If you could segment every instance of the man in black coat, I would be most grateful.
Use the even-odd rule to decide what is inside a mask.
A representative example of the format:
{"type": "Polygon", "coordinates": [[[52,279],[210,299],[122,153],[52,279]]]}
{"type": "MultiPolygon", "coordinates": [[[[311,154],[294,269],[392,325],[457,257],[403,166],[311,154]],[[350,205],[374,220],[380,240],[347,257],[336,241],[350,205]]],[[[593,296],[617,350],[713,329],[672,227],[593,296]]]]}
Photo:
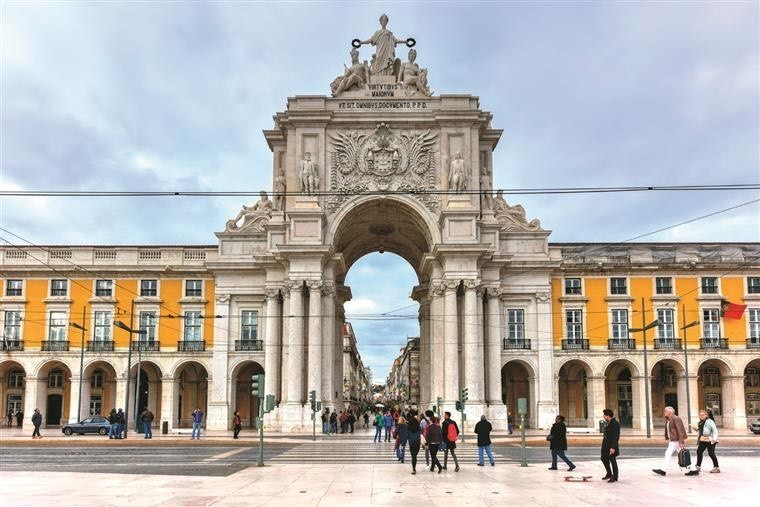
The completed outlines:
{"type": "Polygon", "coordinates": [[[606,480],[611,483],[618,481],[618,468],[616,458],[619,454],[619,448],[620,426],[618,422],[614,417],[613,411],[609,409],[604,409],[603,413],[603,417],[606,423],[601,450],[601,459],[605,467],[606,474],[601,480],[606,480]]]}
{"type": "Polygon", "coordinates": [[[452,456],[455,464],[455,472],[459,472],[460,468],[458,463],[458,459],[455,453],[456,445],[456,438],[453,434],[459,435],[459,429],[456,422],[451,419],[451,413],[447,411],[444,414],[444,420],[442,424],[442,438],[446,446],[444,452],[444,464],[443,468],[447,470],[447,464],[449,452],[452,456]],[[449,438],[450,431],[454,437],[453,440],[449,438]],[[449,426],[453,426],[455,430],[449,430],[449,426]]]}
{"type": "Polygon", "coordinates": [[[576,467],[566,455],[565,452],[567,449],[566,427],[564,422],[565,418],[561,415],[558,415],[555,419],[555,421],[547,438],[549,440],[552,460],[551,466],[548,470],[557,470],[557,458],[558,456],[569,466],[568,470],[569,472],[573,471],[576,467]]]}
{"type": "Polygon", "coordinates": [[[484,451],[488,456],[491,466],[495,466],[495,461],[491,449],[491,444],[490,433],[492,430],[492,425],[487,419],[485,415],[481,415],[481,420],[475,425],[474,432],[477,436],[478,456],[478,466],[484,466],[484,451]]]}

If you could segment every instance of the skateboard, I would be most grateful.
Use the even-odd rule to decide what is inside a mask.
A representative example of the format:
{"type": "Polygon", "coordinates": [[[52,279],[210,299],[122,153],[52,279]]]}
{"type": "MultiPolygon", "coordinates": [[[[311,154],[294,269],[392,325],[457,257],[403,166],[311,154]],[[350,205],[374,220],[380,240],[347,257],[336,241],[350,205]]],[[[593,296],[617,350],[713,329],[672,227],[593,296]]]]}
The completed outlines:
{"type": "Polygon", "coordinates": [[[565,476],[564,480],[566,481],[564,482],[588,482],[591,480],[592,476],[565,476]]]}

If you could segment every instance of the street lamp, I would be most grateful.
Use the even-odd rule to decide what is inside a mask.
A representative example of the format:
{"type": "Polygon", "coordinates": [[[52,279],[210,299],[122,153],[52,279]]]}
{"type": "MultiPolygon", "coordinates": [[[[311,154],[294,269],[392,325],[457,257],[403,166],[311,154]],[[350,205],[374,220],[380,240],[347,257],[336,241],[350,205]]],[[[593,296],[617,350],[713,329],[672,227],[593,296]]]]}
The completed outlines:
{"type": "MultiPolygon", "coordinates": [[[[128,352],[127,379],[127,384],[125,410],[125,419],[124,438],[127,438],[129,415],[130,392],[129,385],[131,381],[131,359],[132,343],[131,334],[145,335],[147,330],[135,330],[121,321],[114,321],[114,326],[124,330],[130,333],[128,352]]],[[[138,339],[138,362],[137,367],[136,390],[135,397],[137,402],[137,391],[140,381],[141,357],[141,340],[138,339]]],[[[132,310],[130,319],[133,319],[134,311],[134,307],[132,310]]]]}
{"type": "Polygon", "coordinates": [[[685,324],[686,316],[685,315],[685,304],[682,307],[682,321],[684,325],[680,328],[683,332],[684,367],[685,367],[686,396],[688,433],[692,432],[691,424],[691,412],[690,397],[689,374],[686,333],[686,329],[696,326],[700,323],[698,320],[687,324],[685,324]]]}
{"type": "Polygon", "coordinates": [[[86,307],[83,307],[82,320],[82,325],[72,322],[68,323],[72,327],[81,330],[80,364],[79,387],[78,409],[77,414],[77,424],[81,419],[81,411],[83,387],[83,365],[85,342],[85,333],[87,330],[84,326],[86,315],[86,307]]]}
{"type": "MultiPolygon", "coordinates": [[[[644,365],[645,375],[645,397],[646,419],[646,430],[647,438],[651,438],[651,410],[649,392],[649,376],[647,350],[647,344],[646,331],[658,326],[660,322],[658,318],[657,320],[645,325],[641,328],[629,328],[629,333],[634,332],[643,332],[643,338],[644,365]]],[[[643,310],[643,299],[642,301],[642,322],[645,322],[645,316],[643,310]]]]}

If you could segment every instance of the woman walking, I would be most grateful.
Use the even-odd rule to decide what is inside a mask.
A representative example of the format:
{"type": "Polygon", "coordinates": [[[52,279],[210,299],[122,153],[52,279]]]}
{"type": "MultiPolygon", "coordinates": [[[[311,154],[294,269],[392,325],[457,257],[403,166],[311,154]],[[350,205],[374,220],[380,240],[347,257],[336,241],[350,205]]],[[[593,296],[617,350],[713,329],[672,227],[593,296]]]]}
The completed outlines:
{"type": "Polygon", "coordinates": [[[381,412],[379,410],[375,416],[373,425],[375,428],[375,434],[373,442],[382,442],[382,431],[384,424],[384,418],[381,412]]]}
{"type": "Polygon", "coordinates": [[[234,413],[233,420],[233,439],[237,439],[239,438],[239,434],[242,428],[242,423],[239,411],[235,411],[234,413]]]}
{"type": "Polygon", "coordinates": [[[405,450],[408,440],[408,428],[406,419],[402,416],[403,417],[399,417],[395,430],[397,443],[396,448],[396,455],[398,460],[403,464],[405,457],[405,450]]]}
{"type": "Polygon", "coordinates": [[[418,418],[416,414],[412,413],[412,416],[407,423],[407,434],[408,442],[412,459],[412,475],[416,474],[417,457],[420,449],[421,437],[421,430],[418,418]]]}
{"type": "Polygon", "coordinates": [[[567,450],[566,427],[564,422],[565,418],[561,415],[558,415],[555,419],[555,421],[547,438],[549,440],[552,460],[551,466],[548,470],[557,470],[557,458],[558,456],[569,466],[568,471],[573,471],[576,467],[569,458],[566,457],[565,452],[567,450]]]}
{"type": "Polygon", "coordinates": [[[443,467],[437,457],[437,454],[442,441],[442,432],[439,423],[439,418],[434,416],[431,419],[426,431],[426,438],[429,447],[431,460],[430,471],[432,472],[437,466],[439,475],[441,472],[443,467]]]}
{"type": "Polygon", "coordinates": [[[698,475],[701,469],[701,465],[705,449],[707,449],[709,455],[712,461],[713,467],[709,473],[720,473],[718,461],[715,452],[715,448],[718,443],[718,434],[717,427],[714,421],[712,411],[701,410],[699,413],[699,419],[697,435],[698,442],[696,470],[690,471],[685,475],[698,475]]]}

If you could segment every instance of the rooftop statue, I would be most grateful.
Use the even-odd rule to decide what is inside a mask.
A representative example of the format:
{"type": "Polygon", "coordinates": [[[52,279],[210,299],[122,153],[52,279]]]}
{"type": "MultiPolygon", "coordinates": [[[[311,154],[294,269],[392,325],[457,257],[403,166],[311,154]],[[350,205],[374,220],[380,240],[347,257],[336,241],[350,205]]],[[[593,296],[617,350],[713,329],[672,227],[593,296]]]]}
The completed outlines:
{"type": "Polygon", "coordinates": [[[358,49],[354,48],[350,51],[352,63],[350,67],[345,67],[345,71],[343,75],[336,77],[331,84],[332,95],[336,96],[345,91],[351,90],[353,88],[362,88],[369,82],[370,70],[365,60],[364,64],[359,62],[359,54],[358,49]]]}
{"type": "Polygon", "coordinates": [[[432,95],[427,83],[427,68],[420,69],[419,65],[415,63],[417,52],[413,48],[409,50],[408,61],[401,65],[398,80],[401,83],[406,87],[408,91],[417,91],[426,96],[432,95]]]}
{"type": "Polygon", "coordinates": [[[260,232],[264,230],[263,228],[268,222],[272,214],[273,204],[266,191],[260,191],[260,200],[252,206],[243,206],[241,210],[234,219],[228,220],[226,224],[226,231],[233,232],[248,230],[255,232],[260,232]],[[243,220],[242,224],[238,227],[237,222],[242,218],[243,220]]]}
{"type": "Polygon", "coordinates": [[[526,218],[526,213],[522,205],[518,204],[514,205],[509,205],[503,197],[503,190],[499,189],[496,196],[493,199],[492,204],[496,219],[501,225],[503,231],[542,231],[539,219],[534,219],[529,222],[526,218]]]}
{"type": "Polygon", "coordinates": [[[351,43],[357,48],[365,44],[371,44],[376,47],[370,70],[372,75],[398,75],[398,70],[401,64],[400,60],[395,57],[395,46],[398,44],[406,44],[410,47],[414,45],[414,39],[397,39],[391,31],[386,28],[388,21],[388,16],[384,14],[379,18],[381,29],[377,31],[367,40],[355,40],[351,43]]]}

